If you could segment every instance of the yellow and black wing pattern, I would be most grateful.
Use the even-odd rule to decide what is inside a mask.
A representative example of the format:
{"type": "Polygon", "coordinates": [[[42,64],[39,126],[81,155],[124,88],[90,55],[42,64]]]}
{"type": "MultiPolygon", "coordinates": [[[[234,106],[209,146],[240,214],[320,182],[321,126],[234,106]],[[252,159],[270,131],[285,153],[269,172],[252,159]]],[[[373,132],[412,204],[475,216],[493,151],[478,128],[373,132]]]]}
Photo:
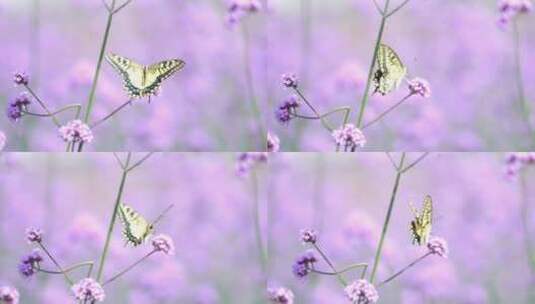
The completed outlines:
{"type": "Polygon", "coordinates": [[[153,228],[152,224],[149,224],[145,218],[144,218],[137,212],[131,207],[121,203],[118,211],[118,215],[123,225],[123,234],[125,238],[127,244],[131,244],[135,247],[141,245],[148,237],[152,232],[153,228]]]}
{"type": "Polygon", "coordinates": [[[424,199],[423,205],[421,211],[417,210],[412,204],[410,206],[414,214],[414,218],[410,224],[410,229],[412,237],[412,243],[420,246],[427,244],[432,229],[433,211],[433,202],[431,196],[427,195],[424,199]]]}
{"type": "Polygon", "coordinates": [[[407,74],[407,70],[397,53],[390,47],[384,44],[381,44],[378,50],[376,61],[376,68],[373,80],[374,86],[375,88],[374,93],[378,93],[384,96],[397,89],[407,74]]]}

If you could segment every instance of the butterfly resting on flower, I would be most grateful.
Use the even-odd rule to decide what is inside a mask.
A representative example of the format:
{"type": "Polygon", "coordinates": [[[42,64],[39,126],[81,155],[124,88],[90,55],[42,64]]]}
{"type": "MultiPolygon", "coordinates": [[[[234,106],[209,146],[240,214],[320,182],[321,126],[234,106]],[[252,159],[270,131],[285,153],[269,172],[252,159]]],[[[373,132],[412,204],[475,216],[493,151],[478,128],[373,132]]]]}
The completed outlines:
{"type": "Polygon", "coordinates": [[[433,204],[431,196],[427,195],[424,200],[421,212],[417,209],[409,202],[410,207],[414,214],[414,219],[410,223],[410,229],[412,236],[412,243],[416,244],[421,246],[427,244],[432,229],[433,213],[433,204]]]}
{"type": "Polygon", "coordinates": [[[384,96],[396,89],[397,89],[407,74],[407,69],[403,64],[400,58],[392,48],[384,44],[381,44],[378,50],[376,62],[376,69],[373,80],[375,88],[374,93],[379,93],[384,96]]]}
{"type": "Polygon", "coordinates": [[[150,97],[157,94],[163,81],[171,76],[180,70],[185,66],[185,62],[179,59],[166,60],[147,66],[142,65],[127,58],[112,53],[108,53],[105,58],[111,66],[120,73],[123,78],[124,87],[130,98],[135,99],[142,98],[146,96],[148,97],[150,103],[150,97]]]}
{"type": "Polygon", "coordinates": [[[147,240],[147,239],[152,233],[154,229],[154,225],[173,207],[173,205],[169,206],[156,220],[150,223],[142,216],[131,207],[122,203],[119,205],[118,216],[121,221],[123,225],[123,230],[122,232],[125,238],[126,245],[131,244],[135,247],[140,245],[147,240]]]}

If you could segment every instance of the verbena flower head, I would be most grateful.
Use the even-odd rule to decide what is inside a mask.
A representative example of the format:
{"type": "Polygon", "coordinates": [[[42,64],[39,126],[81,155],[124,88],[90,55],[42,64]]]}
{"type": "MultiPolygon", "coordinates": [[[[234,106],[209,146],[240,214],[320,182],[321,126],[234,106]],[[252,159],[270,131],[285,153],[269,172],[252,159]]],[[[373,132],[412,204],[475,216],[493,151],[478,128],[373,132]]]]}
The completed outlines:
{"type": "Polygon", "coordinates": [[[14,75],[13,81],[15,84],[16,85],[28,85],[29,83],[29,76],[24,72],[15,72],[14,75]]]}
{"type": "Polygon", "coordinates": [[[355,281],[346,287],[344,290],[347,297],[352,303],[357,304],[369,304],[378,302],[379,297],[378,293],[374,286],[364,279],[359,280],[355,281]]]}
{"type": "Polygon", "coordinates": [[[0,152],[5,148],[7,139],[5,133],[4,134],[1,130],[0,133],[0,152]]]}
{"type": "Polygon", "coordinates": [[[40,243],[42,240],[43,231],[40,229],[32,228],[28,228],[26,231],[26,238],[30,244],[35,242],[40,243]]]}
{"type": "Polygon", "coordinates": [[[161,235],[154,236],[151,241],[154,251],[161,252],[167,255],[174,255],[175,253],[175,248],[173,240],[167,235],[163,234],[159,234],[161,235]]]}
{"type": "Polygon", "coordinates": [[[27,92],[23,92],[9,102],[8,105],[6,113],[7,116],[11,121],[16,122],[24,115],[23,111],[27,111],[28,107],[31,103],[31,99],[27,92]]]}
{"type": "Polygon", "coordinates": [[[277,135],[270,132],[268,132],[267,137],[267,152],[278,152],[280,149],[280,140],[277,135]]]}
{"type": "Polygon", "coordinates": [[[332,135],[337,145],[344,148],[344,151],[355,151],[359,147],[363,147],[366,143],[366,139],[364,135],[361,130],[352,124],[347,124],[340,128],[333,131],[332,135]]]}
{"type": "Polygon", "coordinates": [[[424,79],[420,78],[412,78],[414,79],[408,81],[408,85],[409,89],[411,95],[418,95],[425,98],[429,98],[431,95],[431,88],[428,81],[424,79]]]}
{"type": "Polygon", "coordinates": [[[427,244],[427,247],[430,253],[437,255],[441,257],[447,258],[449,253],[448,245],[446,240],[440,237],[438,237],[432,236],[429,240],[427,244]]]}
{"type": "Polygon", "coordinates": [[[520,170],[527,166],[534,165],[535,163],[535,152],[519,152],[515,153],[511,153],[507,155],[505,163],[506,163],[506,173],[507,177],[511,178],[516,176],[520,170]]]}
{"type": "Polygon", "coordinates": [[[314,267],[314,263],[316,263],[317,259],[314,254],[313,250],[308,250],[303,254],[298,257],[292,266],[292,271],[295,276],[299,278],[303,278],[307,276],[311,271],[314,267]]]}
{"type": "Polygon", "coordinates": [[[283,74],[282,77],[282,85],[288,88],[294,88],[294,89],[298,87],[298,79],[296,75],[292,73],[293,74],[283,74]]]}
{"type": "Polygon", "coordinates": [[[227,15],[227,22],[231,25],[237,24],[241,19],[250,14],[256,13],[256,12],[260,11],[262,6],[258,0],[232,0],[228,6],[227,15]]]}
{"type": "Polygon", "coordinates": [[[500,25],[504,26],[508,24],[511,20],[522,14],[527,14],[533,10],[533,3],[529,0],[501,0],[498,4],[498,8],[500,15],[498,21],[500,25]]]}
{"type": "Polygon", "coordinates": [[[283,287],[279,287],[277,288],[269,288],[267,292],[268,292],[268,299],[270,303],[277,304],[293,304],[294,302],[294,296],[293,292],[289,289],[283,287]]]}
{"type": "Polygon", "coordinates": [[[293,118],[292,114],[295,114],[296,111],[299,106],[298,97],[295,95],[291,95],[287,97],[286,97],[278,107],[275,112],[276,119],[282,124],[288,124],[289,121],[293,118]]]}
{"type": "Polygon", "coordinates": [[[3,304],[18,304],[19,302],[19,297],[20,297],[18,292],[15,288],[8,286],[3,286],[1,287],[0,288],[0,303],[3,304]]]}
{"type": "Polygon", "coordinates": [[[251,169],[260,164],[266,163],[268,160],[268,152],[246,152],[244,153],[240,153],[238,157],[236,168],[236,173],[237,171],[238,176],[245,176],[249,173],[251,169]]]}
{"type": "Polygon", "coordinates": [[[18,266],[19,273],[25,277],[29,278],[35,274],[39,268],[39,262],[40,264],[43,260],[43,259],[38,249],[34,249],[31,253],[25,256],[21,259],[21,261],[18,266]]]}
{"type": "Polygon", "coordinates": [[[81,121],[77,119],[78,120],[73,120],[69,122],[65,125],[60,127],[59,130],[60,137],[66,142],[74,142],[72,143],[79,142],[90,143],[93,139],[93,135],[91,130],[89,126],[81,121]]]}
{"type": "Polygon", "coordinates": [[[314,244],[317,242],[317,232],[311,229],[302,229],[300,233],[300,236],[303,243],[307,243],[314,244]]]}
{"type": "Polygon", "coordinates": [[[100,302],[104,301],[105,297],[105,293],[101,285],[92,278],[85,278],[80,281],[72,286],[71,289],[76,299],[77,300],[84,303],[100,302]]]}

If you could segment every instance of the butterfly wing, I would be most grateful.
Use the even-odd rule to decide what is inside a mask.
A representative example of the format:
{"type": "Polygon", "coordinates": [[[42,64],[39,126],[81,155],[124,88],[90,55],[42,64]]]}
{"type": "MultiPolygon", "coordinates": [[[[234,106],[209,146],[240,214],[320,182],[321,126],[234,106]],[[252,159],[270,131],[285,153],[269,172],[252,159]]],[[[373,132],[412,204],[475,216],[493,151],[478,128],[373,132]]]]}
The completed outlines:
{"type": "Polygon", "coordinates": [[[415,208],[411,204],[411,208],[414,213],[414,218],[410,224],[410,229],[412,237],[412,243],[419,245],[425,245],[427,242],[431,233],[432,226],[433,208],[432,199],[428,194],[424,200],[424,201],[421,213],[415,208]]]}
{"type": "Polygon", "coordinates": [[[126,239],[127,243],[131,243],[134,247],[139,245],[143,243],[152,231],[151,225],[138,213],[130,207],[124,204],[120,204],[119,209],[119,217],[123,224],[123,234],[126,239]]]}
{"type": "Polygon", "coordinates": [[[124,87],[128,94],[132,98],[140,98],[144,95],[142,93],[144,88],[145,76],[145,67],[125,57],[120,56],[112,53],[106,54],[106,59],[111,66],[120,73],[123,78],[124,87]]]}
{"type": "Polygon", "coordinates": [[[142,96],[156,94],[158,91],[162,82],[166,79],[170,77],[180,70],[185,66],[185,62],[176,58],[171,60],[165,60],[149,66],[146,70],[142,93],[141,91],[142,96]]]}
{"type": "Polygon", "coordinates": [[[375,89],[375,93],[379,93],[383,96],[391,92],[399,86],[407,73],[406,68],[397,54],[392,48],[384,44],[381,44],[378,51],[376,63],[376,71],[373,78],[375,89]]]}

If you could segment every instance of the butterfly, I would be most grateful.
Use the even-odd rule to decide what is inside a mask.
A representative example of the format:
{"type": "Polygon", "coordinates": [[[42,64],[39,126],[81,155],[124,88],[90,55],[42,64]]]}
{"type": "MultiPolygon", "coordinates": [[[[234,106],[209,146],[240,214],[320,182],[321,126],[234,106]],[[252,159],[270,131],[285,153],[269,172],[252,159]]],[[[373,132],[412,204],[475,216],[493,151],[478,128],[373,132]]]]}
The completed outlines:
{"type": "Polygon", "coordinates": [[[123,225],[123,231],[122,231],[126,241],[126,245],[131,244],[135,247],[143,243],[152,233],[154,229],[154,225],[174,206],[170,205],[154,222],[150,223],[142,216],[131,207],[125,204],[121,203],[119,206],[118,215],[123,225]]]}
{"type": "Polygon", "coordinates": [[[376,69],[373,80],[375,87],[374,93],[379,93],[383,96],[398,88],[402,81],[407,76],[407,70],[399,57],[393,49],[385,44],[381,44],[377,54],[376,65],[376,69]]]}
{"type": "Polygon", "coordinates": [[[433,210],[433,204],[431,196],[427,195],[424,199],[422,208],[421,213],[409,202],[410,207],[414,214],[414,220],[411,221],[410,225],[410,229],[412,236],[412,244],[422,245],[426,245],[432,230],[433,210]]]}
{"type": "Polygon", "coordinates": [[[124,83],[124,87],[130,98],[134,99],[148,96],[150,101],[150,96],[158,93],[162,81],[168,78],[185,66],[185,62],[179,59],[165,60],[149,66],[144,66],[129,59],[112,53],[108,53],[105,58],[111,66],[112,66],[122,75],[124,83]]]}

